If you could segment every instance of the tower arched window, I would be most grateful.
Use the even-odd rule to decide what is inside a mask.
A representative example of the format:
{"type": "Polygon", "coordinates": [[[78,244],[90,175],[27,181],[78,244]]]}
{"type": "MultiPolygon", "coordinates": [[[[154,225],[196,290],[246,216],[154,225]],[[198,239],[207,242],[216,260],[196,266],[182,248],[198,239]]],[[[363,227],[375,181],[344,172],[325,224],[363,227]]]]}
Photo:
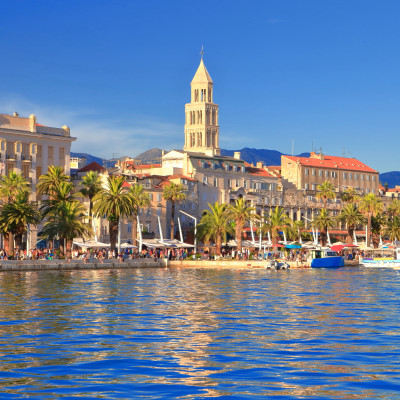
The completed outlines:
{"type": "Polygon", "coordinates": [[[195,102],[198,102],[199,100],[198,101],[199,97],[199,92],[197,88],[195,91],[195,100],[194,98],[195,102]]]}
{"type": "Polygon", "coordinates": [[[212,102],[212,90],[213,89],[209,88],[208,93],[208,102],[212,102]]]}

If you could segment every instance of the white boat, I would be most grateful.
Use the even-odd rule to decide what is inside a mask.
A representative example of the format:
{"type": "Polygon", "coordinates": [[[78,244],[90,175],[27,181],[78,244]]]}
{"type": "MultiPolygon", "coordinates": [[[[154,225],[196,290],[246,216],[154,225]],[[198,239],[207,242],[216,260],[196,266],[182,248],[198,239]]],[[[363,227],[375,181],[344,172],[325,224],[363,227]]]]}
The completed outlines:
{"type": "Polygon", "coordinates": [[[360,259],[359,263],[365,267],[384,268],[395,268],[400,267],[400,248],[392,249],[384,249],[373,249],[365,251],[364,256],[360,259]]]}

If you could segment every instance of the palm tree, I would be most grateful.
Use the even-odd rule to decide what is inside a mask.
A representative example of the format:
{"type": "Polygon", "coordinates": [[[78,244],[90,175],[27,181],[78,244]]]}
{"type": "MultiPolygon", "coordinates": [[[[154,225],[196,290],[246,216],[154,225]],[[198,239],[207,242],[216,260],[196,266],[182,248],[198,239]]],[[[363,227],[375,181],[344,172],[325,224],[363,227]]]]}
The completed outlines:
{"type": "MultiPolygon", "coordinates": [[[[27,225],[29,224],[35,226],[39,223],[41,219],[40,214],[34,202],[29,202],[29,194],[23,192],[17,195],[15,200],[7,203],[3,206],[0,212],[0,223],[2,232],[7,231],[15,236],[15,246],[21,250],[23,234],[27,231],[27,225]]],[[[11,243],[11,247],[8,252],[13,253],[13,243],[11,243]]]]}
{"type": "Polygon", "coordinates": [[[365,218],[358,208],[356,204],[350,203],[343,208],[337,218],[337,221],[345,223],[348,230],[348,233],[346,243],[351,244],[353,241],[354,232],[357,225],[365,223],[365,218]]]}
{"type": "Polygon", "coordinates": [[[341,193],[341,200],[346,203],[357,203],[359,196],[356,190],[352,187],[348,187],[342,192],[341,193]]]}
{"type": "MultiPolygon", "coordinates": [[[[83,204],[76,201],[72,202],[64,201],[59,203],[58,204],[57,211],[52,213],[48,218],[43,227],[43,231],[39,233],[39,235],[48,239],[59,238],[62,244],[66,243],[66,250],[71,251],[73,240],[76,237],[89,237],[93,232],[90,224],[85,222],[86,216],[86,210],[83,204]]],[[[61,246],[64,250],[64,245],[61,246]]]]}
{"type": "Polygon", "coordinates": [[[254,211],[255,211],[254,207],[248,206],[243,198],[239,198],[234,204],[230,204],[227,208],[228,213],[229,217],[233,219],[235,223],[235,234],[237,245],[237,251],[240,252],[242,251],[242,237],[243,229],[247,221],[254,220],[255,216],[254,215],[254,211]]]}
{"type": "Polygon", "coordinates": [[[382,213],[378,213],[374,216],[372,216],[371,221],[371,227],[372,243],[374,248],[378,248],[380,240],[381,232],[383,228],[386,224],[388,219],[386,215],[382,213]]]}
{"type": "Polygon", "coordinates": [[[112,250],[116,250],[116,243],[118,232],[119,222],[121,218],[130,216],[133,211],[132,200],[132,196],[123,188],[124,178],[117,176],[109,176],[107,180],[107,184],[105,188],[102,187],[98,193],[93,197],[93,215],[98,216],[106,216],[109,222],[110,242],[112,250]]]}
{"type": "Polygon", "coordinates": [[[38,193],[41,194],[48,195],[49,197],[53,197],[57,190],[57,186],[62,182],[69,182],[70,177],[64,173],[63,168],[58,166],[49,166],[47,173],[39,177],[39,181],[36,186],[38,193]]]}
{"type": "Polygon", "coordinates": [[[292,225],[293,231],[294,229],[293,236],[296,237],[299,242],[301,241],[302,235],[302,230],[304,230],[305,226],[304,222],[300,220],[296,220],[298,221],[293,221],[292,225]]]}
{"type": "Polygon", "coordinates": [[[101,180],[98,172],[94,171],[88,171],[86,175],[82,179],[81,183],[80,183],[82,187],[79,192],[85,197],[87,197],[89,201],[89,216],[92,217],[93,201],[94,196],[100,191],[101,187],[101,180]]]}
{"type": "Polygon", "coordinates": [[[334,184],[332,184],[328,181],[324,181],[322,184],[317,186],[317,192],[316,197],[320,199],[322,199],[324,207],[325,208],[326,208],[328,199],[332,199],[336,197],[334,184]]]}
{"type": "Polygon", "coordinates": [[[197,234],[200,239],[207,243],[211,240],[215,241],[216,249],[216,254],[219,255],[221,254],[221,249],[223,237],[227,232],[230,233],[229,217],[226,204],[222,203],[215,202],[214,204],[208,204],[210,209],[206,210],[197,227],[197,234]]]}
{"type": "Polygon", "coordinates": [[[21,193],[30,193],[30,184],[27,179],[25,179],[22,175],[17,173],[11,170],[6,176],[0,178],[0,197],[9,202],[16,199],[17,195],[21,193]]]}
{"type": "MultiPolygon", "coordinates": [[[[18,194],[30,194],[30,183],[22,175],[17,173],[13,171],[9,171],[9,173],[5,176],[0,178],[0,197],[6,202],[11,202],[15,200],[18,194]]],[[[6,229],[6,230],[2,232],[4,237],[4,246],[7,253],[9,253],[13,251],[14,240],[12,232],[6,229]]]]}
{"type": "Polygon", "coordinates": [[[386,225],[384,229],[384,234],[393,242],[399,240],[400,240],[400,216],[396,215],[392,217],[391,217],[387,220],[386,225]]]}
{"type": "Polygon", "coordinates": [[[400,214],[400,200],[398,199],[393,199],[389,206],[388,205],[387,211],[388,215],[392,217],[395,215],[396,215],[400,214]]]}
{"type": "Polygon", "coordinates": [[[359,208],[362,213],[367,217],[367,233],[366,244],[368,248],[370,244],[371,228],[371,221],[373,216],[382,211],[383,207],[382,202],[376,195],[372,193],[368,193],[360,199],[359,208]]]}
{"type": "Polygon", "coordinates": [[[129,188],[129,193],[132,199],[132,244],[135,245],[137,238],[137,217],[141,207],[148,207],[150,204],[150,199],[149,194],[145,192],[143,187],[140,183],[136,183],[129,188]]]}
{"type": "Polygon", "coordinates": [[[335,225],[335,220],[334,218],[327,209],[323,208],[322,208],[319,213],[319,214],[314,220],[312,223],[315,228],[317,228],[320,232],[320,236],[321,244],[322,246],[326,246],[327,238],[327,233],[328,229],[329,229],[335,225]]]}
{"type": "Polygon", "coordinates": [[[266,213],[266,217],[268,228],[271,234],[271,238],[272,242],[275,247],[278,245],[280,232],[283,231],[288,235],[294,231],[292,226],[293,222],[286,214],[284,209],[281,207],[276,207],[268,216],[266,213]]]}
{"type": "Polygon", "coordinates": [[[164,199],[171,202],[171,236],[170,234],[171,239],[174,239],[174,225],[175,209],[175,205],[176,203],[186,199],[186,193],[184,188],[182,184],[176,184],[172,182],[169,185],[164,188],[163,195],[164,199]]]}
{"type": "Polygon", "coordinates": [[[56,184],[54,187],[51,198],[46,199],[42,201],[42,204],[40,209],[42,213],[43,217],[46,217],[50,214],[57,212],[59,205],[66,202],[77,202],[77,195],[73,193],[74,187],[71,182],[62,181],[62,182],[56,184]]]}

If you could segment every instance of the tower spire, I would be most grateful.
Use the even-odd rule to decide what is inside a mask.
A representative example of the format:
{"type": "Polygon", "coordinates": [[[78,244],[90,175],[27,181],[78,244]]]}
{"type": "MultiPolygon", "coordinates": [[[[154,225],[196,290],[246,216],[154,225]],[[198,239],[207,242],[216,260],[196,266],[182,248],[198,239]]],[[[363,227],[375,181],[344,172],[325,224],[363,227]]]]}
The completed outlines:
{"type": "Polygon", "coordinates": [[[203,45],[202,45],[200,54],[201,56],[201,60],[203,60],[204,50],[203,45]]]}

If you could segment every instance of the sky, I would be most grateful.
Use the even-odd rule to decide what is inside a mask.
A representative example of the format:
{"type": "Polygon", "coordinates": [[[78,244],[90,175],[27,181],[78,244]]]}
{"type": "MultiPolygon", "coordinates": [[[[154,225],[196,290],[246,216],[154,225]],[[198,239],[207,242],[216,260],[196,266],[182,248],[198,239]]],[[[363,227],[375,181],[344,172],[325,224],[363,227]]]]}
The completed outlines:
{"type": "Polygon", "coordinates": [[[289,154],[321,149],[325,154],[357,158],[380,172],[399,170],[400,96],[400,2],[396,0],[249,0],[245,1],[227,0],[179,1],[175,0],[0,0],[0,113],[19,112],[21,116],[36,115],[40,124],[58,127],[69,125],[76,140],[71,150],[106,158],[136,155],[151,148],[182,149],[184,144],[184,104],[190,102],[190,83],[200,62],[200,50],[204,45],[204,62],[214,82],[214,101],[219,105],[220,147],[232,150],[245,147],[276,150],[289,154]]]}

